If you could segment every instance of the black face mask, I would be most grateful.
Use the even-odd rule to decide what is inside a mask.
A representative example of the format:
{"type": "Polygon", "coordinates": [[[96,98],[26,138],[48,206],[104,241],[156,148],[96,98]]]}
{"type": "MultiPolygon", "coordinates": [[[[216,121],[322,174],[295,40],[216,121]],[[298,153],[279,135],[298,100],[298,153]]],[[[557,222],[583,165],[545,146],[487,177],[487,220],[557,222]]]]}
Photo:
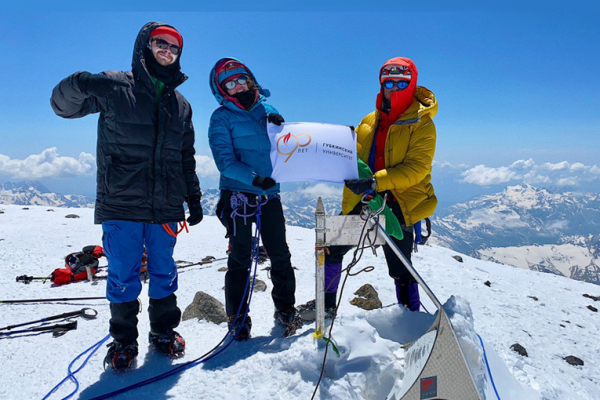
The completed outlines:
{"type": "Polygon", "coordinates": [[[391,110],[391,101],[387,99],[384,96],[382,103],[382,110],[380,110],[388,115],[391,110]]]}
{"type": "Polygon", "coordinates": [[[248,91],[239,92],[231,96],[233,97],[245,108],[243,109],[249,110],[253,105],[255,101],[256,96],[254,90],[246,90],[248,91]]]}
{"type": "Polygon", "coordinates": [[[157,79],[166,84],[169,84],[180,69],[179,63],[178,59],[170,65],[164,66],[160,65],[154,56],[152,50],[146,47],[144,50],[144,54],[146,62],[146,66],[151,76],[157,79]]]}

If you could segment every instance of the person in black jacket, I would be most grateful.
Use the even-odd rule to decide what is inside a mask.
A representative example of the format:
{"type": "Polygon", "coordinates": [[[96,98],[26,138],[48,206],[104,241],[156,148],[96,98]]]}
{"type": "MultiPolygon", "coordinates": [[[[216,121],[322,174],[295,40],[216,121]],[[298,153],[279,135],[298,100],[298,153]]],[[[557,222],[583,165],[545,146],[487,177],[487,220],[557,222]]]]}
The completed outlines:
{"type": "Polygon", "coordinates": [[[107,288],[111,311],[110,332],[114,340],[110,347],[104,363],[117,370],[131,369],[137,353],[137,315],[140,307],[137,298],[142,288],[139,276],[143,252],[147,251],[149,282],[149,312],[151,331],[149,337],[151,346],[171,356],[182,356],[186,343],[174,329],[180,322],[181,312],[176,303],[177,271],[173,256],[178,224],[185,219],[184,200],[188,205],[190,216],[187,220],[191,226],[197,224],[203,219],[200,187],[195,168],[194,132],[191,107],[185,98],[175,89],[188,78],[179,70],[183,41],[181,34],[170,25],[150,21],[140,30],[135,43],[131,72],[108,71],[97,74],[78,72],[62,80],[53,90],[50,104],[56,114],[64,118],[78,118],[99,112],[97,150],[97,195],[94,222],[103,226],[103,246],[109,262],[107,288]]]}

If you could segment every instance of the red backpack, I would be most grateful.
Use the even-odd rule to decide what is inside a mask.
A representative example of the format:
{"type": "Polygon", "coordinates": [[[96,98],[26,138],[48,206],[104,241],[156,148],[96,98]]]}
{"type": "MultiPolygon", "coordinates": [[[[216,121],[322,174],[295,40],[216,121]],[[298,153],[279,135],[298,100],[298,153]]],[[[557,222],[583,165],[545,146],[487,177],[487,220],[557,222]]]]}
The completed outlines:
{"type": "Polygon", "coordinates": [[[55,284],[59,285],[84,280],[88,279],[86,267],[90,267],[92,275],[95,275],[98,270],[99,260],[104,255],[102,247],[94,245],[90,245],[83,248],[81,252],[79,252],[68,254],[65,258],[65,267],[56,269],[54,271],[51,275],[51,281],[55,284]]]}

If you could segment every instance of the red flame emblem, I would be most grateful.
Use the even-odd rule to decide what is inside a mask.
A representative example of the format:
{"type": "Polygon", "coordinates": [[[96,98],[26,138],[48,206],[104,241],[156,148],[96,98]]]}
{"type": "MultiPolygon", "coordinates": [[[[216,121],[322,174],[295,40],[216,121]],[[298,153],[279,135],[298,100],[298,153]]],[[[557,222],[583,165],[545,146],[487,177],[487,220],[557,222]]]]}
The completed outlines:
{"type": "Polygon", "coordinates": [[[291,137],[291,132],[289,133],[288,134],[284,136],[283,140],[284,144],[284,145],[288,146],[287,145],[291,137]]]}

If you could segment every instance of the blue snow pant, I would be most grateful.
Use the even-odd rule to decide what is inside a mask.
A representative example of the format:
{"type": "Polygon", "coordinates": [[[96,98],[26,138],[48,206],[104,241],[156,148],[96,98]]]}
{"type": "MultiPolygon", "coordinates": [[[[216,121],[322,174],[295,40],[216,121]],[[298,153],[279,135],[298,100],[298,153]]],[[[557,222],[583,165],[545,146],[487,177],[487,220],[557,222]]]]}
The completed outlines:
{"type": "MultiPolygon", "coordinates": [[[[149,294],[150,300],[149,309],[151,329],[157,333],[167,333],[179,324],[182,313],[177,306],[174,292],[178,289],[177,268],[173,258],[173,254],[176,238],[169,234],[162,225],[117,220],[102,222],[103,232],[103,248],[108,260],[107,299],[111,302],[111,310],[110,333],[116,341],[126,344],[133,342],[137,339],[137,315],[139,311],[139,304],[137,300],[142,288],[140,276],[142,257],[145,250],[147,257],[147,270],[149,277],[149,294]]],[[[177,223],[168,223],[171,230],[176,233],[177,223]]]]}

